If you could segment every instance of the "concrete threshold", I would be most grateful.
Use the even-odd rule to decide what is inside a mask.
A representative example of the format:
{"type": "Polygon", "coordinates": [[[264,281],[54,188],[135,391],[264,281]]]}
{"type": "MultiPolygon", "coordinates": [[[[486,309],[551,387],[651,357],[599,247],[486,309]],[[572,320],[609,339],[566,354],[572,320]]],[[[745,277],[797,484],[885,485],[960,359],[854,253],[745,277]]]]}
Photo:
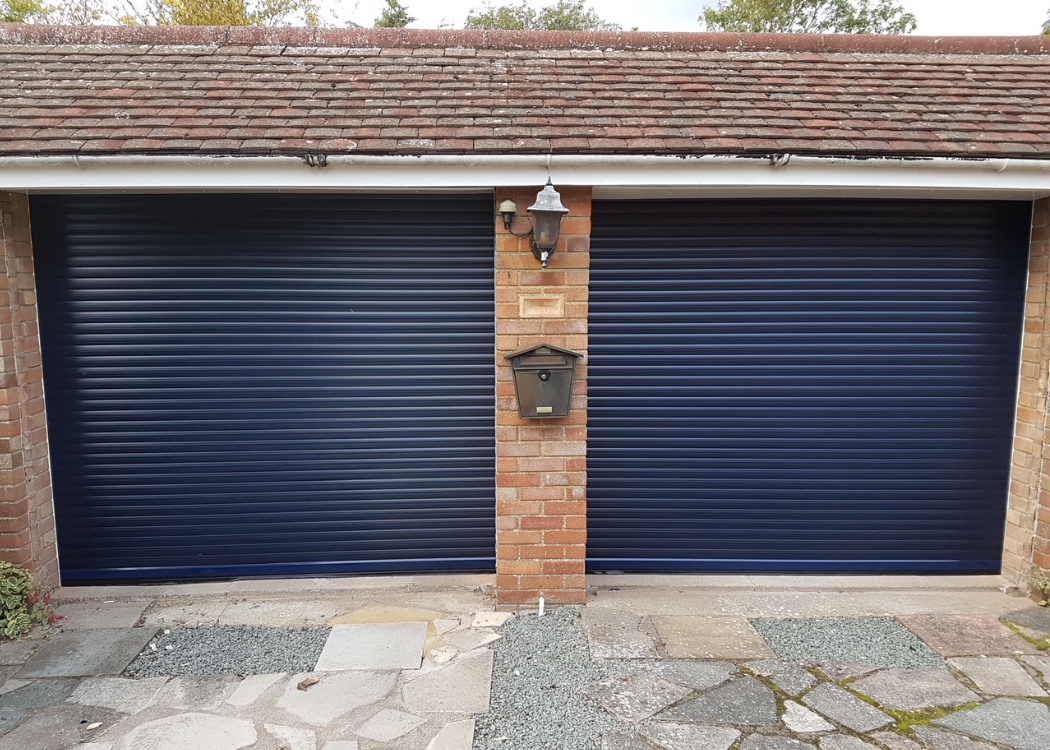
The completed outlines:
{"type": "Polygon", "coordinates": [[[660,588],[753,591],[845,591],[875,590],[932,591],[997,591],[1004,592],[1014,587],[1001,575],[804,575],[791,574],[781,575],[659,574],[598,574],[587,576],[587,586],[602,588],[660,588]]]}

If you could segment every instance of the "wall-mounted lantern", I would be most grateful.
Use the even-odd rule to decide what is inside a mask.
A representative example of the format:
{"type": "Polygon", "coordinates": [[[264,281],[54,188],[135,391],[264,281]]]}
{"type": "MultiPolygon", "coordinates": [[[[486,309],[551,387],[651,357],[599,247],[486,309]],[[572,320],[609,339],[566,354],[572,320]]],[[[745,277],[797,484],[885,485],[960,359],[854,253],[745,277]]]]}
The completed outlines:
{"type": "Polygon", "coordinates": [[[540,344],[505,355],[512,364],[520,417],[525,418],[551,418],[569,416],[576,362],[582,354],[548,344],[540,344]]]}
{"type": "Polygon", "coordinates": [[[502,218],[506,230],[516,237],[522,238],[530,235],[530,246],[535,257],[540,261],[543,268],[547,268],[547,264],[557,245],[562,221],[569,211],[561,202],[559,195],[548,178],[546,185],[537,195],[535,203],[526,210],[532,217],[532,228],[527,232],[519,234],[512,231],[511,226],[517,212],[517,206],[512,200],[506,200],[501,203],[498,210],[502,218]]]}

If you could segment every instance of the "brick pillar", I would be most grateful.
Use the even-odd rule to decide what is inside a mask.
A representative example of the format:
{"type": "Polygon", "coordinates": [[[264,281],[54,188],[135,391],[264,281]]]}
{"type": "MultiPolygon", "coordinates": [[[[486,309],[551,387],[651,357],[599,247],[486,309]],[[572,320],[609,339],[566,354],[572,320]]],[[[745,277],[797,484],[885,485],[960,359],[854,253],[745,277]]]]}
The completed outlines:
{"type": "Polygon", "coordinates": [[[1050,326],[1048,322],[1048,280],[1050,276],[1050,199],[1041,199],[1034,204],[1021,364],[1021,373],[1015,429],[1014,448],[1003,558],[1003,575],[1016,584],[1023,583],[1032,564],[1050,571],[1050,442],[1046,438],[1048,407],[1048,375],[1050,371],[1050,326]]]}
{"type": "Polygon", "coordinates": [[[0,249],[4,270],[0,278],[0,467],[0,559],[25,565],[32,570],[38,583],[47,587],[59,584],[57,553],[45,417],[42,372],[28,198],[25,194],[0,192],[0,249]]]}
{"type": "MultiPolygon", "coordinates": [[[[586,509],[586,440],[587,334],[591,190],[587,188],[558,188],[564,205],[571,211],[562,224],[562,238],[545,271],[529,250],[529,240],[512,237],[496,217],[497,523],[497,602],[503,605],[535,603],[542,592],[548,603],[582,603],[585,599],[586,509]],[[563,419],[521,419],[518,414],[511,368],[505,354],[540,343],[548,343],[585,354],[577,366],[571,415],[563,419]]],[[[495,205],[509,198],[518,205],[518,217],[511,229],[520,234],[530,227],[524,210],[533,203],[540,186],[497,190],[495,205]]]]}

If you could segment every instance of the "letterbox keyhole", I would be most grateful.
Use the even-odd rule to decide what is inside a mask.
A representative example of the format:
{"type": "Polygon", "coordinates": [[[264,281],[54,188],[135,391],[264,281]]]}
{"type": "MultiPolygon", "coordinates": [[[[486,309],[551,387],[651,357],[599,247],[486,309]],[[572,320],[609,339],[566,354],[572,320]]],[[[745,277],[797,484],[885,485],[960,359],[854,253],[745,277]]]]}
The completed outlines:
{"type": "Polygon", "coordinates": [[[541,370],[536,374],[541,381],[545,382],[549,381],[551,377],[551,372],[548,370],[541,370]]]}

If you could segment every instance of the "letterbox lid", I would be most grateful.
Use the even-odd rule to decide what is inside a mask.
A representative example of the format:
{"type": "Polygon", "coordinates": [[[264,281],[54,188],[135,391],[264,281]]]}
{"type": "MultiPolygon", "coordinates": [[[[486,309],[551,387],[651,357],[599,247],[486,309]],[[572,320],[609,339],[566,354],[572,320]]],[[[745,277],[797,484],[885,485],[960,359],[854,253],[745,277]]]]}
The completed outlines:
{"type": "Polygon", "coordinates": [[[577,352],[553,345],[544,343],[521,349],[505,355],[505,359],[512,360],[524,355],[536,353],[558,353],[571,356],[577,358],[582,358],[582,354],[577,352]],[[545,348],[548,352],[542,352],[545,348]]]}

